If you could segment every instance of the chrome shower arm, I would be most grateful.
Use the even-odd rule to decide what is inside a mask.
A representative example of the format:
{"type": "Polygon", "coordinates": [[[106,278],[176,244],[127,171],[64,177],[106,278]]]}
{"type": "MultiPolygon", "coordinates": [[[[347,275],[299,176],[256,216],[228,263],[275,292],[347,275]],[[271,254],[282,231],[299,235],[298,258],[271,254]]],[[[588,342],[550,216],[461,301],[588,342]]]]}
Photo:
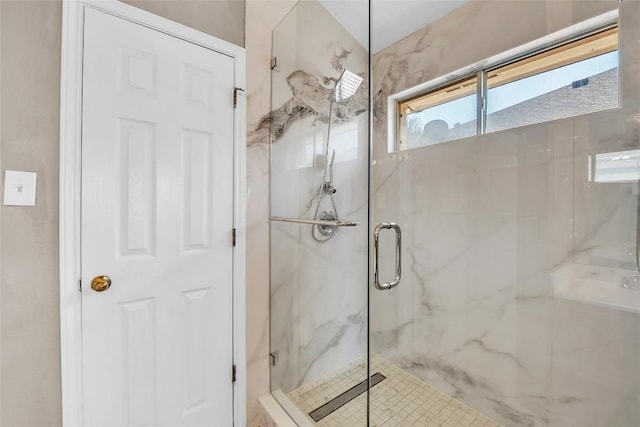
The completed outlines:
{"type": "Polygon", "coordinates": [[[325,158],[325,163],[323,175],[323,182],[327,182],[327,175],[329,171],[329,147],[330,141],[331,125],[333,105],[333,100],[330,104],[328,123],[327,132],[327,136],[325,144],[325,148],[324,152],[325,158]]]}
{"type": "Polygon", "coordinates": [[[331,159],[329,163],[329,184],[332,189],[333,187],[334,177],[333,170],[334,172],[333,166],[334,168],[335,154],[335,150],[333,150],[332,153],[331,159]]]}

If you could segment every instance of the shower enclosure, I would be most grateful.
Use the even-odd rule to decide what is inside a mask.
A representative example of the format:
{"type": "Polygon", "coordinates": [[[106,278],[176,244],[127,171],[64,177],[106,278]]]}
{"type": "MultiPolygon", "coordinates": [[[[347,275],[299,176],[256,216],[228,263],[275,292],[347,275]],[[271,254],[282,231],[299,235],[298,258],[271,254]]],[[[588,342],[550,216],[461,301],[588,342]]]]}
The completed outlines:
{"type": "MultiPolygon", "coordinates": [[[[428,2],[344,1],[301,0],[273,31],[271,142],[271,391],[297,425],[342,426],[487,426],[634,427],[640,425],[640,283],[638,266],[640,149],[640,1],[512,1],[428,2]],[[492,78],[517,61],[533,59],[533,47],[544,53],[605,30],[617,37],[607,52],[616,62],[602,72],[589,65],[578,78],[538,95],[531,87],[519,94],[513,78],[504,107],[492,105],[492,78]],[[469,77],[477,78],[470,95],[479,115],[445,129],[452,137],[405,145],[400,109],[415,94],[469,77]],[[344,74],[352,76],[349,96],[336,102],[344,74]],[[584,94],[576,111],[562,107],[580,91],[584,94]],[[392,40],[392,25],[407,26],[407,33],[392,40]],[[372,44],[369,40],[369,8],[373,14],[372,44]]],[[[456,106],[432,120],[442,122],[464,114],[456,106]]],[[[424,120],[413,132],[431,129],[424,120]]]]}

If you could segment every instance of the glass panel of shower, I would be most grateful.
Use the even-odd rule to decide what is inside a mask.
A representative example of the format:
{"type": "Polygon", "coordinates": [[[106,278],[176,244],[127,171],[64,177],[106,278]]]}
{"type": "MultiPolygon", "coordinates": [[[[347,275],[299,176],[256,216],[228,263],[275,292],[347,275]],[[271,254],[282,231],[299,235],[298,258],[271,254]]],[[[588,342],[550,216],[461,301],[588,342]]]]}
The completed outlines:
{"type": "MultiPolygon", "coordinates": [[[[371,162],[371,225],[396,222],[402,233],[400,257],[396,256],[396,230],[381,227],[377,249],[379,282],[395,282],[397,258],[401,260],[401,278],[397,286],[380,290],[371,285],[371,372],[387,377],[370,390],[370,425],[409,426],[487,426],[640,427],[640,276],[639,252],[640,104],[640,1],[548,1],[396,2],[393,15],[384,0],[372,0],[372,17],[403,15],[412,26],[419,16],[432,19],[413,26],[404,38],[389,40],[389,26],[372,27],[373,152],[371,162]],[[611,88],[619,92],[618,108],[482,134],[475,136],[407,149],[396,143],[394,104],[415,89],[433,87],[474,75],[492,60],[520,55],[520,59],[534,48],[550,48],[550,40],[573,39],[576,29],[594,30],[592,23],[619,27],[619,64],[595,75],[587,72],[568,85],[555,88],[565,101],[581,90],[584,103],[600,104],[611,88]],[[445,2],[455,10],[441,11],[445,2]]],[[[513,123],[533,123],[541,108],[549,98],[547,90],[537,95],[523,83],[520,89],[530,91],[524,102],[506,102],[501,118],[512,114],[513,123]]],[[[482,100],[478,100],[479,120],[487,120],[482,100]]],[[[480,93],[486,83],[479,74],[480,93]]],[[[449,122],[448,129],[466,124],[449,122]]]]}
{"type": "Polygon", "coordinates": [[[365,426],[367,422],[368,276],[368,227],[369,101],[368,2],[303,0],[298,2],[273,31],[271,134],[270,235],[271,255],[270,324],[271,393],[298,425],[340,425],[336,417],[347,417],[349,426],[365,426]],[[350,16],[350,23],[365,32],[347,31],[339,19],[343,14],[350,16]]]}

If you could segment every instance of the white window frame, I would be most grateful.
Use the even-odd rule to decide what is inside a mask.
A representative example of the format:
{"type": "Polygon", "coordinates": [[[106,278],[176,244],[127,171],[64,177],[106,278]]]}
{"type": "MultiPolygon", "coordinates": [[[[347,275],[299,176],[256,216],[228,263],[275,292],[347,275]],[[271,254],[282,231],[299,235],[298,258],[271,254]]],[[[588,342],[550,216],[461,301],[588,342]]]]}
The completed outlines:
{"type": "Polygon", "coordinates": [[[613,26],[617,26],[619,21],[619,9],[611,11],[563,29],[538,39],[462,68],[443,76],[428,81],[393,94],[387,97],[387,152],[391,153],[406,150],[400,150],[398,136],[399,128],[399,113],[398,104],[404,101],[442,88],[461,80],[477,76],[477,118],[476,122],[477,136],[485,134],[486,118],[487,71],[512,63],[519,61],[553,48],[585,37],[613,26]]]}

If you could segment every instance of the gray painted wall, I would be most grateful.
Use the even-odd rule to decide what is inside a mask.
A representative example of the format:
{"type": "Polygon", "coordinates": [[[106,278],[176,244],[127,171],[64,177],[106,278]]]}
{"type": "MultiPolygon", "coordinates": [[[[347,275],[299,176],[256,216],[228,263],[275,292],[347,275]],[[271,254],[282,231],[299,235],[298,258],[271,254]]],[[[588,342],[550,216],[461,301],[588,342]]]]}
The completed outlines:
{"type": "MultiPolygon", "coordinates": [[[[60,1],[19,1],[1,0],[0,6],[0,169],[38,171],[37,207],[33,208],[0,207],[0,426],[61,426],[61,393],[59,327],[58,240],[59,97],[60,85],[61,19],[62,9],[60,1]]],[[[147,0],[128,3],[239,45],[244,46],[244,0],[156,1],[147,0]]]]}
{"type": "Polygon", "coordinates": [[[120,0],[126,3],[201,31],[243,47],[245,43],[245,0],[120,0]]]}

